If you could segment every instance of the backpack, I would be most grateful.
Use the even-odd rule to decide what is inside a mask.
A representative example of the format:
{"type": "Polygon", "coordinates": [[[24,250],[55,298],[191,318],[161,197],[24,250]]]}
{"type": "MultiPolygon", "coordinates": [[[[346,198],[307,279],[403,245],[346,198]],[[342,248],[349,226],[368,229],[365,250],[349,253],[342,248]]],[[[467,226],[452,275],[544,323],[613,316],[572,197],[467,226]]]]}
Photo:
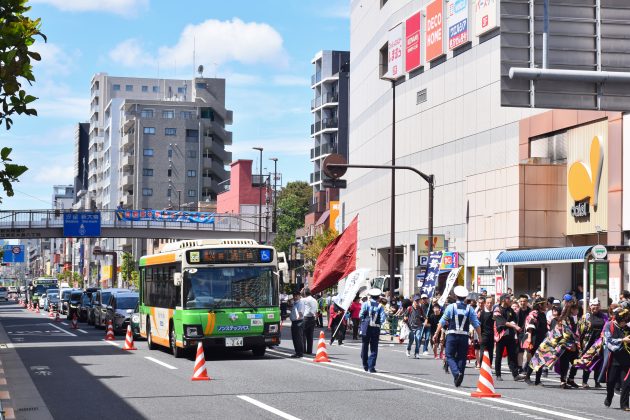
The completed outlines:
{"type": "Polygon", "coordinates": [[[367,315],[364,315],[360,322],[360,335],[366,335],[370,327],[375,328],[380,328],[380,319],[379,315],[380,311],[379,309],[378,303],[374,304],[370,301],[370,306],[367,315]]]}

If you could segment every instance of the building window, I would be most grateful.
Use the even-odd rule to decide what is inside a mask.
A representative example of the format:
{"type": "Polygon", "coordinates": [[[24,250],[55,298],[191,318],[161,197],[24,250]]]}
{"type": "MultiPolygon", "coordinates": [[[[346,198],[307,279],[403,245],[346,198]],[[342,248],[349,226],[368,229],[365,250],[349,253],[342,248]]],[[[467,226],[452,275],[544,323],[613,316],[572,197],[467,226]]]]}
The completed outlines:
{"type": "Polygon", "coordinates": [[[155,170],[147,168],[143,168],[143,176],[153,176],[153,171],[155,170]]]}
{"type": "Polygon", "coordinates": [[[197,158],[197,151],[193,150],[188,150],[187,153],[187,157],[190,158],[197,158]]]}
{"type": "Polygon", "coordinates": [[[379,77],[382,78],[388,71],[388,43],[386,43],[380,48],[379,53],[379,77]]]}
{"type": "Polygon", "coordinates": [[[170,177],[172,176],[172,169],[168,169],[167,172],[167,176],[170,177]]]}
{"type": "Polygon", "coordinates": [[[537,160],[533,163],[542,163],[561,164],[567,162],[567,140],[566,131],[552,135],[548,135],[530,140],[530,158],[537,160]]]}
{"type": "Polygon", "coordinates": [[[152,86],[152,92],[154,93],[158,93],[159,91],[159,87],[157,86],[152,86]]]}
{"type": "Polygon", "coordinates": [[[169,149],[168,152],[168,157],[171,158],[172,158],[173,154],[173,150],[171,149],[169,149]]]}
{"type": "Polygon", "coordinates": [[[155,133],[155,127],[144,127],[143,132],[145,133],[143,134],[154,135],[155,133]]]}
{"type": "Polygon", "coordinates": [[[206,83],[202,82],[197,82],[195,85],[197,89],[206,89],[207,86],[206,83]]]}
{"type": "Polygon", "coordinates": [[[176,128],[165,128],[165,136],[175,136],[176,134],[176,128]]]}
{"type": "Polygon", "coordinates": [[[194,189],[189,189],[188,192],[188,197],[196,197],[197,193],[198,192],[194,189]]]}
{"type": "Polygon", "coordinates": [[[187,172],[187,176],[190,177],[196,177],[196,170],[188,170],[187,172]]]}
{"type": "Polygon", "coordinates": [[[126,85],[125,88],[126,91],[129,92],[133,91],[133,85],[126,85]]]}
{"type": "Polygon", "coordinates": [[[143,150],[143,155],[146,156],[153,156],[154,154],[154,150],[150,148],[148,148],[143,150]]]}
{"type": "Polygon", "coordinates": [[[154,111],[151,109],[143,109],[141,112],[141,118],[153,118],[154,114],[154,111]]]}
{"type": "Polygon", "coordinates": [[[389,0],[380,0],[380,4],[381,2],[380,6],[381,8],[384,7],[384,6],[387,2],[389,0]]]}
{"type": "Polygon", "coordinates": [[[152,196],[153,194],[153,189],[151,188],[143,188],[143,196],[152,196]]]}
{"type": "Polygon", "coordinates": [[[192,112],[190,111],[181,111],[180,114],[180,118],[183,119],[192,119],[192,112]]]}
{"type": "Polygon", "coordinates": [[[173,110],[165,110],[163,111],[162,112],[162,118],[169,119],[170,119],[174,118],[174,114],[175,114],[173,110]]]}
{"type": "Polygon", "coordinates": [[[203,119],[207,119],[214,120],[214,117],[212,108],[201,108],[200,112],[201,114],[201,118],[203,119]]]}
{"type": "Polygon", "coordinates": [[[177,93],[180,94],[186,93],[185,92],[185,88],[183,87],[178,87],[177,89],[177,93]]]}
{"type": "Polygon", "coordinates": [[[113,87],[113,91],[120,91],[121,87],[120,84],[114,84],[113,87]]]}
{"type": "Polygon", "coordinates": [[[172,189],[170,188],[168,189],[167,190],[167,197],[171,197],[172,193],[172,189]]]}
{"type": "Polygon", "coordinates": [[[148,86],[144,85],[141,87],[141,91],[144,92],[148,92],[148,86]]]}

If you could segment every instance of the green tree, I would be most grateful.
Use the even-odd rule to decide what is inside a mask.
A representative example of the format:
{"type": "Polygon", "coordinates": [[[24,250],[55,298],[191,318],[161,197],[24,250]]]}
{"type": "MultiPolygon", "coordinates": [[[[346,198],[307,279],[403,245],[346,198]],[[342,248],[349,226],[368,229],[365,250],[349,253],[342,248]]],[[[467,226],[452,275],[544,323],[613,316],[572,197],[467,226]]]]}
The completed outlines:
{"type": "Polygon", "coordinates": [[[274,245],[278,251],[289,253],[289,247],[295,240],[295,231],[304,226],[304,218],[309,209],[309,201],[312,196],[312,187],[307,183],[303,181],[289,182],[278,195],[277,209],[278,207],[277,226],[278,230],[277,235],[274,241],[274,245]]]}
{"type": "Polygon", "coordinates": [[[72,272],[72,275],[73,283],[76,282],[79,288],[83,288],[83,277],[77,272],[72,272]]]}
{"type": "Polygon", "coordinates": [[[304,247],[303,253],[304,259],[304,269],[310,272],[313,272],[317,259],[326,246],[336,238],[339,234],[334,230],[328,229],[314,236],[312,241],[304,247]]]}
{"type": "MultiPolygon", "coordinates": [[[[36,52],[28,49],[34,44],[37,35],[46,41],[46,36],[40,32],[41,22],[39,18],[33,20],[24,14],[31,9],[26,4],[26,0],[3,0],[0,6],[0,127],[4,123],[7,130],[11,128],[13,115],[37,115],[37,111],[30,106],[37,98],[28,94],[23,88],[24,80],[32,85],[35,80],[32,70],[32,61],[41,61],[41,56],[36,52]]],[[[11,184],[18,182],[18,178],[27,170],[26,166],[13,164],[9,156],[12,149],[4,146],[0,151],[0,162],[4,168],[0,172],[0,181],[8,197],[15,195],[11,184]]]]}
{"type": "Polygon", "coordinates": [[[128,287],[133,287],[134,289],[138,289],[139,287],[140,274],[138,270],[134,270],[131,274],[131,279],[128,285],[128,287]]]}
{"type": "Polygon", "coordinates": [[[120,269],[123,281],[128,285],[132,278],[132,273],[136,270],[136,266],[135,261],[133,254],[126,252],[124,252],[122,256],[122,263],[120,269]]]}

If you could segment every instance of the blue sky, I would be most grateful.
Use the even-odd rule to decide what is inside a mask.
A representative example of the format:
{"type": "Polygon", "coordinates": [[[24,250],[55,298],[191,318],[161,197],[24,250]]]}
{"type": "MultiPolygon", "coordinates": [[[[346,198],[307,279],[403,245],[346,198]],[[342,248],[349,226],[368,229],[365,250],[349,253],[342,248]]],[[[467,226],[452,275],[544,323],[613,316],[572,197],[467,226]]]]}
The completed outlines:
{"type": "Polygon", "coordinates": [[[74,134],[75,124],[88,120],[90,80],[94,73],[103,72],[118,76],[157,77],[170,78],[191,78],[193,74],[192,53],[193,38],[196,46],[196,65],[204,64],[204,76],[226,78],[226,106],[234,112],[234,124],[227,128],[233,131],[233,159],[258,159],[258,152],[251,150],[255,145],[264,147],[263,168],[274,169],[270,157],[278,157],[278,170],[284,174],[284,181],[306,180],[312,168],[309,158],[311,146],[310,78],[314,71],[310,60],[319,50],[349,50],[349,0],[178,0],[31,0],[32,9],[28,16],[43,18],[42,30],[48,37],[48,43],[37,42],[34,48],[42,53],[42,62],[35,66],[36,84],[28,91],[40,99],[35,103],[39,117],[17,117],[11,130],[0,129],[0,144],[13,147],[13,161],[29,166],[29,170],[14,187],[15,197],[6,197],[2,191],[2,209],[41,209],[50,207],[53,184],[72,183],[74,134]]]}

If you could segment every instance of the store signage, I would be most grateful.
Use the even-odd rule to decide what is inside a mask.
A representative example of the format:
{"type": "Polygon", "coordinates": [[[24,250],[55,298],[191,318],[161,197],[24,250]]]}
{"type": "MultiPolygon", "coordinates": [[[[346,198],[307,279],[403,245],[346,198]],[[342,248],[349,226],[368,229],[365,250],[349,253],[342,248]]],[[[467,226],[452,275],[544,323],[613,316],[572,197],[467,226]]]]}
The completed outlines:
{"type": "Polygon", "coordinates": [[[411,16],[406,20],[405,31],[405,68],[406,72],[410,72],[421,66],[421,44],[420,40],[421,28],[421,15],[419,11],[411,16]]]}
{"type": "Polygon", "coordinates": [[[497,18],[498,0],[474,0],[475,8],[475,35],[479,36],[497,27],[498,25],[497,18]]]}
{"type": "MultiPolygon", "coordinates": [[[[417,249],[418,254],[428,253],[429,243],[429,236],[421,234],[417,236],[417,246],[416,251],[417,249]]],[[[444,250],[445,240],[445,235],[433,235],[432,241],[434,246],[432,247],[433,251],[444,250]]]]}
{"type": "Polygon", "coordinates": [[[497,298],[497,299],[503,294],[504,282],[503,276],[498,274],[497,274],[495,278],[495,289],[496,287],[495,294],[497,298]]]}
{"type": "Polygon", "coordinates": [[[452,50],[468,42],[469,38],[468,34],[469,28],[469,13],[468,0],[447,0],[446,12],[447,14],[448,42],[449,50],[452,50]]]}
{"type": "Polygon", "coordinates": [[[580,218],[588,217],[590,216],[590,212],[588,200],[584,202],[576,202],[574,206],[571,207],[570,211],[572,216],[577,219],[580,218]]]}
{"type": "Polygon", "coordinates": [[[441,269],[445,269],[444,270],[457,268],[459,265],[459,253],[457,252],[444,252],[443,256],[442,257],[441,269]]]}
{"type": "Polygon", "coordinates": [[[443,0],[437,0],[426,6],[425,40],[426,52],[426,60],[431,61],[444,54],[443,21],[443,0]]]}
{"type": "Polygon", "coordinates": [[[404,76],[403,55],[403,24],[399,24],[390,30],[388,36],[388,72],[382,77],[395,80],[404,76]]]}
{"type": "Polygon", "coordinates": [[[591,255],[597,260],[602,260],[606,259],[607,255],[607,250],[605,246],[603,245],[595,245],[591,250],[591,255]]]}
{"type": "Polygon", "coordinates": [[[569,192],[575,201],[581,201],[587,199],[592,206],[597,207],[598,194],[602,172],[604,157],[604,151],[603,142],[600,136],[595,136],[591,142],[589,158],[588,164],[582,161],[576,161],[570,167],[568,173],[568,186],[569,192]]]}
{"type": "Polygon", "coordinates": [[[338,229],[338,223],[337,225],[338,219],[340,222],[340,205],[339,201],[330,201],[329,206],[329,229],[334,230],[338,231],[336,232],[340,232],[340,229],[338,229]]]}

